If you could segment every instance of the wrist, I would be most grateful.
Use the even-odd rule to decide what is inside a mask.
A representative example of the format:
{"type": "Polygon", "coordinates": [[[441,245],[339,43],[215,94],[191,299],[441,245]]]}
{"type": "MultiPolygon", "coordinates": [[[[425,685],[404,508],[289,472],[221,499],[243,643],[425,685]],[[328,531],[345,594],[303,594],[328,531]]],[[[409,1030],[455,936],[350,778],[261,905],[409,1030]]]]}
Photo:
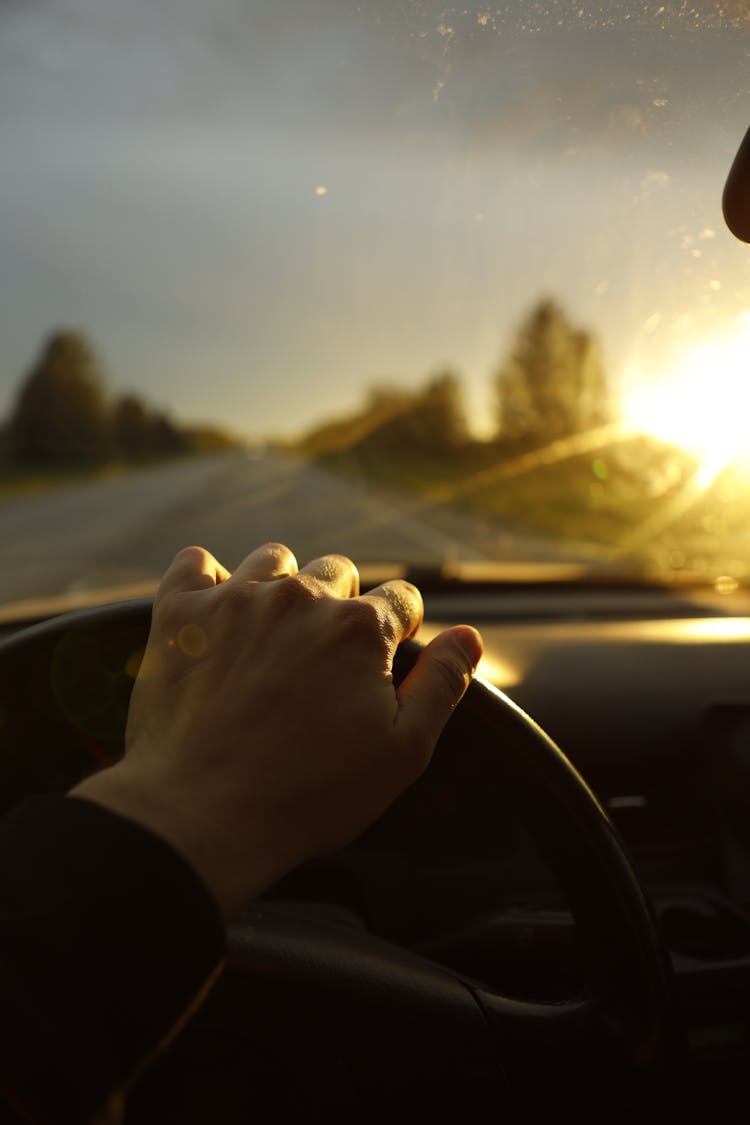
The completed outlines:
{"type": "Polygon", "coordinates": [[[93,801],[115,813],[128,818],[161,837],[192,867],[216,902],[226,921],[234,919],[275,879],[274,873],[262,870],[257,858],[268,852],[259,846],[250,862],[247,854],[240,855],[224,825],[219,827],[179,797],[168,783],[142,777],[139,771],[129,767],[126,759],[116,765],[100,771],[86,779],[72,790],[69,795],[93,801]]]}

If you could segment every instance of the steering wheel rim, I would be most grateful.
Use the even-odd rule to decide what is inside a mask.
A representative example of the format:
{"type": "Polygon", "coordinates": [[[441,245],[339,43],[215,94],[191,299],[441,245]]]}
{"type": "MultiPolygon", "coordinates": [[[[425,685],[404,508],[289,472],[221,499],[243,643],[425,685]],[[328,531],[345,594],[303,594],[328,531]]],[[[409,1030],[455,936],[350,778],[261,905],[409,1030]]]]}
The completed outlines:
{"type": "MultiPolygon", "coordinates": [[[[531,1100],[537,1108],[569,1109],[572,1121],[601,1120],[602,1104],[624,1121],[653,1112],[654,1120],[685,1120],[686,1106],[674,1094],[685,1087],[682,1047],[674,1014],[670,976],[647,900],[614,827],[597,800],[556,745],[529,716],[487,682],[476,677],[450,724],[453,736],[493,738],[501,746],[509,777],[524,796],[531,828],[566,889],[577,923],[583,928],[592,962],[581,994],[553,1004],[512,999],[479,982],[357,931],[277,914],[272,904],[257,904],[242,925],[229,932],[230,972],[225,979],[256,1003],[260,1001],[285,1011],[287,1021],[306,1004],[320,1009],[320,996],[347,993],[347,1004],[384,1005],[391,1021],[414,1001],[416,980],[426,1028],[447,1010],[482,1065],[481,1099],[471,1111],[471,1121],[485,1120],[482,1106],[522,1106],[531,1100]]],[[[7,809],[32,792],[66,790],[87,772],[116,758],[121,751],[129,694],[150,623],[151,598],[70,613],[26,629],[0,642],[0,760],[3,764],[2,807],[7,809]],[[29,744],[29,726],[35,731],[31,753],[22,762],[18,748],[29,744]]],[[[237,999],[226,982],[208,1004],[208,1024],[234,1019],[237,999]]],[[[393,674],[398,680],[418,656],[419,645],[408,641],[398,652],[393,674]]],[[[161,1082],[158,1066],[155,1078],[147,1081],[138,1119],[148,1120],[148,1106],[155,1096],[164,1121],[161,1095],[147,1094],[161,1082]]],[[[440,1093],[430,1112],[440,1120],[469,1120],[464,1116],[444,1116],[451,1099],[440,1093]]],[[[408,1071],[398,1090],[402,1104],[410,1081],[408,1071]]],[[[195,1033],[206,1050],[199,1019],[195,1033]]],[[[323,1120],[334,1120],[330,1105],[323,1120]]],[[[178,1051],[170,1064],[181,1066],[178,1051]]]]}

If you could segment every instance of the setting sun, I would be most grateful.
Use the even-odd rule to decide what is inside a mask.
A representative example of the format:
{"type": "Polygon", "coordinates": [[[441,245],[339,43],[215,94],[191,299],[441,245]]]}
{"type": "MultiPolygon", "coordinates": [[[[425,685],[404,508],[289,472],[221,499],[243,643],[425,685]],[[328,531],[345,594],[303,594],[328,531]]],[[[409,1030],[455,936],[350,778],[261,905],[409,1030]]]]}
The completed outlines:
{"type": "Polygon", "coordinates": [[[705,473],[714,476],[731,462],[750,455],[750,434],[747,429],[750,412],[750,312],[745,312],[734,321],[725,335],[700,344],[682,358],[667,377],[635,386],[627,395],[623,404],[623,418],[626,426],[680,446],[699,457],[705,473]]]}

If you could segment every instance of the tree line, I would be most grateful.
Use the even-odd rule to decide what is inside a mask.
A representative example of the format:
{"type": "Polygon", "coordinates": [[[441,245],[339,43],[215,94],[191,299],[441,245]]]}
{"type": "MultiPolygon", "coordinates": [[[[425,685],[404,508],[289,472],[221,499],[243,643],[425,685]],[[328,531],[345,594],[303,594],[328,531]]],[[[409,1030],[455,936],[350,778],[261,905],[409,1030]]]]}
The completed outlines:
{"type": "MultiPolygon", "coordinates": [[[[138,463],[181,454],[226,448],[236,443],[219,429],[180,426],[166,413],[131,391],[113,397],[107,392],[102,366],[84,333],[67,330],[50,334],[20,385],[2,434],[1,457],[6,466],[50,469],[93,468],[114,460],[138,463]]],[[[519,327],[510,350],[494,375],[495,427],[494,444],[515,455],[608,423],[614,414],[599,345],[591,333],[575,325],[556,301],[545,297],[532,308],[519,327]]],[[[417,391],[389,385],[372,387],[361,409],[349,416],[319,423],[297,442],[297,448],[308,456],[329,459],[353,454],[363,467],[393,458],[416,457],[455,459],[472,443],[459,377],[449,369],[435,374],[417,391]]]]}
{"type": "Polygon", "coordinates": [[[167,457],[229,447],[234,441],[223,432],[211,427],[187,427],[178,425],[167,413],[152,406],[137,393],[127,392],[113,397],[109,395],[100,363],[91,344],[83,333],[66,330],[53,333],[44,343],[35,361],[21,382],[2,433],[2,460],[7,467],[43,469],[91,469],[112,461],[145,462],[167,457]]]}
{"type": "Polygon", "coordinates": [[[604,548],[605,555],[668,571],[706,540],[705,519],[715,508],[715,493],[677,519],[669,504],[679,494],[689,497],[698,464],[689,452],[619,426],[618,400],[608,380],[598,341],[592,333],[574,323],[558,302],[548,297],[537,302],[521,321],[507,351],[491,376],[494,399],[490,439],[478,441],[467,423],[460,379],[453,371],[440,371],[415,390],[384,386],[371,389],[362,407],[350,415],[317,425],[300,439],[299,450],[338,472],[403,491],[430,504],[452,504],[482,520],[491,543],[496,529],[518,528],[562,540],[604,548]]]}
{"type": "MultiPolygon", "coordinates": [[[[547,297],[536,304],[520,324],[510,349],[493,376],[495,409],[493,445],[513,455],[541,448],[561,439],[592,430],[614,420],[613,402],[598,341],[589,331],[574,324],[556,300],[547,297]]],[[[412,391],[386,385],[371,389],[361,409],[350,416],[318,424],[301,438],[299,448],[309,456],[332,458],[353,452],[363,464],[374,459],[401,456],[449,457],[473,443],[463,401],[460,379],[453,371],[442,371],[432,376],[422,388],[412,391]]]]}

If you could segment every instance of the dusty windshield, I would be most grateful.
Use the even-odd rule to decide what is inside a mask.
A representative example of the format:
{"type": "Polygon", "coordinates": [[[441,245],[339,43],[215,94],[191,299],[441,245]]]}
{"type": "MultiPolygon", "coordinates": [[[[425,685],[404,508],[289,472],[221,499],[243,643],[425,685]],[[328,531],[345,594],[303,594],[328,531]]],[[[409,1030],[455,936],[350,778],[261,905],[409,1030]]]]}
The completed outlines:
{"type": "Polygon", "coordinates": [[[543,0],[452,6],[430,2],[171,0],[60,0],[53,4],[8,3],[0,11],[1,238],[0,549],[3,601],[89,589],[147,588],[182,544],[199,541],[231,567],[258,541],[281,538],[304,560],[335,549],[363,563],[577,562],[630,574],[697,575],[731,584],[750,577],[749,505],[750,291],[748,252],[725,231],[720,205],[723,180],[750,119],[746,4],[543,0]]]}

